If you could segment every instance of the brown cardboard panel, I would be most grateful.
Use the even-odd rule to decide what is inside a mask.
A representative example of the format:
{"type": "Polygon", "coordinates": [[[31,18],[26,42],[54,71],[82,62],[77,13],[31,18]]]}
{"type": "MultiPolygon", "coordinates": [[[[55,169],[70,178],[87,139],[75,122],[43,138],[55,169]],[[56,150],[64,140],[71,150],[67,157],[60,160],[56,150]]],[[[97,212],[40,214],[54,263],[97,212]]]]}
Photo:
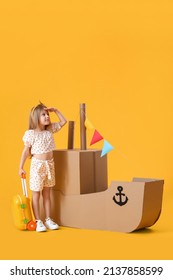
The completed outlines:
{"type": "Polygon", "coordinates": [[[101,150],[77,150],[58,150],[54,151],[55,167],[56,184],[54,189],[60,191],[64,194],[78,194],[93,193],[97,191],[101,191],[107,189],[107,156],[101,157],[100,158],[101,150]]]}
{"type": "Polygon", "coordinates": [[[103,191],[107,189],[108,183],[108,179],[107,162],[107,156],[100,157],[101,153],[101,151],[100,150],[96,150],[93,152],[94,156],[94,170],[95,174],[94,191],[97,192],[103,191]]]}
{"type": "Polygon", "coordinates": [[[53,190],[52,193],[53,202],[52,207],[52,213],[55,219],[60,225],[65,226],[87,229],[91,229],[106,230],[122,232],[131,232],[135,230],[151,226],[157,221],[161,212],[163,188],[164,180],[158,180],[140,179],[129,182],[123,182],[113,181],[110,186],[106,191],[88,194],[74,195],[64,195],[59,191],[53,190]]]}
{"type": "MultiPolygon", "coordinates": [[[[147,223],[147,227],[149,227],[153,225],[159,218],[161,212],[162,204],[162,200],[163,186],[164,182],[161,180],[157,180],[151,179],[151,181],[147,181],[147,179],[144,179],[146,183],[145,182],[144,197],[143,212],[142,218],[139,225],[138,226],[139,229],[145,227],[147,223]],[[151,210],[152,208],[152,212],[151,210]]],[[[132,180],[135,181],[140,179],[136,178],[132,180]]]]}
{"type": "MultiPolygon", "coordinates": [[[[79,175],[80,179],[79,192],[76,192],[82,194],[88,193],[91,193],[95,191],[94,180],[95,175],[94,172],[94,159],[93,152],[91,151],[85,152],[78,152],[79,158],[79,175]]],[[[71,163],[73,169],[74,168],[75,170],[75,163],[71,163]]],[[[73,190],[72,189],[72,194],[74,194],[73,190]]]]}

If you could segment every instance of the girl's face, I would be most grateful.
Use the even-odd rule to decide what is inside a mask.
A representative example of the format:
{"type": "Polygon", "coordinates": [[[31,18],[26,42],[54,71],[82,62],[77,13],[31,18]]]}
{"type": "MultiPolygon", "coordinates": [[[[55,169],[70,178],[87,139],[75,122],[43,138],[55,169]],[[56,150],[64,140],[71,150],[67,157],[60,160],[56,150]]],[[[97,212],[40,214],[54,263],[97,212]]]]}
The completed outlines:
{"type": "Polygon", "coordinates": [[[43,109],[40,114],[39,120],[39,124],[41,127],[42,128],[43,128],[48,125],[50,124],[50,120],[49,113],[48,111],[43,109]]]}

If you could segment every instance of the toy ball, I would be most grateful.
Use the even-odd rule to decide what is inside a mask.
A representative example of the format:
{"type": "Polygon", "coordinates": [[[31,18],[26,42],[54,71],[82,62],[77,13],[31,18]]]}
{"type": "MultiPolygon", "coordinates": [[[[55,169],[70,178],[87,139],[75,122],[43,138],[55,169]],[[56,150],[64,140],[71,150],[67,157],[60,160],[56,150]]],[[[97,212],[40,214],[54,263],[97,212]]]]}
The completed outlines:
{"type": "Polygon", "coordinates": [[[27,228],[29,231],[34,231],[36,228],[36,222],[35,222],[31,220],[29,223],[28,221],[27,228]]]}

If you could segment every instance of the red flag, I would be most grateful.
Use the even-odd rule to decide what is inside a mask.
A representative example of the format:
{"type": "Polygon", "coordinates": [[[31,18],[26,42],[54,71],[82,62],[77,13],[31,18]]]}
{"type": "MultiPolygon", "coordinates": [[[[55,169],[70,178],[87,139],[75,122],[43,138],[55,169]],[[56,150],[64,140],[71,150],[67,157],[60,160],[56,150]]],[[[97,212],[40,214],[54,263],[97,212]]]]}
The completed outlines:
{"type": "Polygon", "coordinates": [[[97,142],[98,142],[103,139],[102,135],[100,135],[100,133],[96,130],[95,130],[91,141],[90,144],[91,145],[97,142]]]}

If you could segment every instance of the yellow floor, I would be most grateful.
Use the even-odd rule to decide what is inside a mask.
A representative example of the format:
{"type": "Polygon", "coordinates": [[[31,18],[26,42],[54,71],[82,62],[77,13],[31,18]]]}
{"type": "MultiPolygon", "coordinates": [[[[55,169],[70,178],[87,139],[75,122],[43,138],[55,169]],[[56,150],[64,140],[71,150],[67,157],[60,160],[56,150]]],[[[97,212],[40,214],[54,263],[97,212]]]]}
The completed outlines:
{"type": "Polygon", "coordinates": [[[170,194],[166,191],[164,194],[162,214],[158,222],[153,227],[132,233],[127,234],[114,232],[91,230],[86,230],[62,227],[57,231],[49,231],[45,233],[40,233],[28,231],[18,231],[13,226],[11,212],[6,209],[10,209],[10,199],[1,199],[0,203],[1,217],[1,221],[0,225],[1,229],[1,242],[0,259],[123,259],[173,259],[173,207],[171,201],[170,194]],[[7,211],[4,213],[4,208],[7,211]]]}

